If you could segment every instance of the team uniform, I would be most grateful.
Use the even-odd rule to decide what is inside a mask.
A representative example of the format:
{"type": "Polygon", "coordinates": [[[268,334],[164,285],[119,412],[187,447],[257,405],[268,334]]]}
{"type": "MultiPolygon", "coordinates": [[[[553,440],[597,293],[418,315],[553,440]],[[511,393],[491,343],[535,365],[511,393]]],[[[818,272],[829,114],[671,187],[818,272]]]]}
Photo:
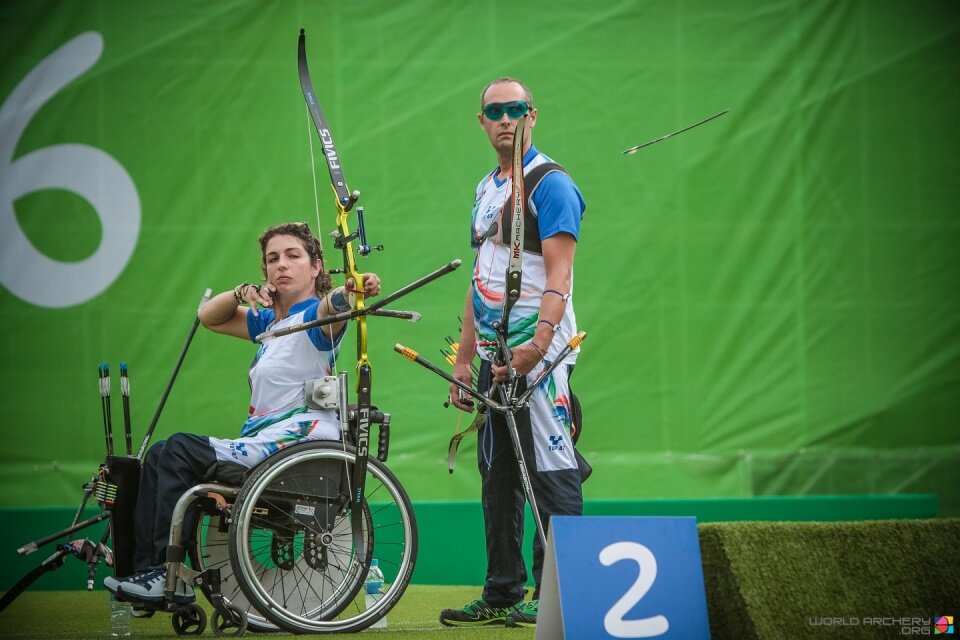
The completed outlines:
{"type": "MultiPolygon", "coordinates": [[[[137,544],[133,567],[138,572],[164,562],[163,551],[168,543],[172,512],[179,497],[193,485],[214,480],[234,484],[240,483],[244,471],[280,449],[303,440],[330,440],[340,438],[340,422],[334,410],[314,410],[305,406],[304,381],[331,375],[344,330],[332,337],[320,327],[277,338],[261,345],[248,372],[251,392],[249,417],[243,425],[239,439],[225,439],[178,432],[151,447],[144,460],[135,515],[137,541],[152,541],[152,544],[137,544]]],[[[277,329],[316,320],[320,302],[317,298],[310,298],[293,306],[286,318],[276,322],[273,309],[259,309],[257,317],[248,309],[247,324],[251,340],[268,329],[277,329]]]]}
{"type": "MultiPolygon", "coordinates": [[[[526,574],[522,553],[522,528],[525,499],[515,454],[503,414],[488,412],[487,422],[479,431],[478,462],[482,479],[482,501],[486,529],[488,572],[482,599],[492,607],[506,607],[524,599],[526,574]]],[[[551,515],[578,515],[582,513],[581,480],[570,434],[572,417],[569,377],[578,354],[574,350],[529,397],[529,408],[516,413],[519,435],[542,521],[545,527],[551,515]]],[[[499,181],[497,168],[479,182],[472,214],[472,245],[477,251],[472,284],[472,302],[477,341],[495,341],[494,323],[501,320],[510,247],[502,241],[502,226],[509,221],[511,211],[504,209],[512,191],[511,179],[499,181]]],[[[578,238],[581,218],[585,207],[580,192],[567,174],[561,170],[547,173],[527,198],[542,240],[563,232],[578,238]]],[[[507,343],[513,348],[531,341],[538,325],[540,305],[546,282],[544,259],[538,252],[523,251],[521,293],[510,313],[507,343]]],[[[578,330],[571,296],[544,358],[520,383],[521,392],[549,365],[578,330]]],[[[489,390],[491,379],[490,365],[495,356],[495,347],[477,347],[481,361],[480,389],[489,390]]],[[[524,174],[552,160],[532,147],[523,157],[524,174]]],[[[538,598],[544,548],[535,536],[533,574],[537,586],[533,598],[538,598]]],[[[536,232],[525,225],[525,234],[536,232]]]]}
{"type": "MultiPolygon", "coordinates": [[[[249,468],[287,445],[303,440],[338,439],[340,434],[340,423],[335,411],[310,409],[306,405],[304,397],[304,381],[332,375],[340,336],[329,337],[321,326],[272,340],[260,346],[249,371],[251,394],[249,417],[241,428],[241,438],[230,440],[210,437],[210,441],[219,461],[235,462],[249,468]]],[[[248,310],[248,330],[252,339],[269,328],[274,330],[316,320],[319,301],[314,298],[294,305],[289,316],[275,323],[273,309],[262,309],[256,317],[248,310]]]]}

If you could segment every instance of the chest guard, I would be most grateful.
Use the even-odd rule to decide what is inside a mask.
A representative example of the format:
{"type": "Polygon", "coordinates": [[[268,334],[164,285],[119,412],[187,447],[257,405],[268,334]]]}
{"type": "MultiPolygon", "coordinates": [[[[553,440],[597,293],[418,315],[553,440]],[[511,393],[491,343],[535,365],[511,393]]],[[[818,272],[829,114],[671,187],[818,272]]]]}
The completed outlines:
{"type": "MultiPolygon", "coordinates": [[[[533,212],[532,201],[534,191],[546,175],[554,171],[567,172],[560,164],[553,162],[546,162],[532,169],[524,175],[524,192],[527,198],[526,206],[524,208],[524,231],[523,250],[538,255],[542,255],[542,245],[537,218],[533,212]]],[[[509,220],[508,206],[510,202],[509,197],[501,210],[499,226],[499,243],[504,244],[510,244],[510,230],[504,220],[509,220]]]]}

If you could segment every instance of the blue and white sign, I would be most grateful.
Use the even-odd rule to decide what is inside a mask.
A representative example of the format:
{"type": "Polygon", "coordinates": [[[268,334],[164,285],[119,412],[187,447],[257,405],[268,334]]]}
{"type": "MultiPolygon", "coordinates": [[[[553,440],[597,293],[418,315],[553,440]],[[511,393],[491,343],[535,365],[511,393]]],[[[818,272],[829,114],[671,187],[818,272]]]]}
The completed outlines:
{"type": "Polygon", "coordinates": [[[709,640],[710,636],[698,535],[695,517],[605,517],[553,516],[550,521],[541,588],[536,639],[595,640],[610,638],[661,638],[665,640],[709,640]]]}

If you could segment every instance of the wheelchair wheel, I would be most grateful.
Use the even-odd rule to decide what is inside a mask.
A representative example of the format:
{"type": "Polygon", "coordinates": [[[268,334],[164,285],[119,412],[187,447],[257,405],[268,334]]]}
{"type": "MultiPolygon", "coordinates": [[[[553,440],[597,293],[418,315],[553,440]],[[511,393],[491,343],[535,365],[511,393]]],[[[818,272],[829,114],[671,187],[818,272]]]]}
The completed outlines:
{"type": "MultiPolygon", "coordinates": [[[[198,571],[203,571],[209,568],[219,568],[221,573],[221,592],[226,602],[244,612],[247,618],[247,626],[251,631],[260,632],[278,631],[277,627],[269,622],[247,599],[241,590],[230,563],[228,533],[220,529],[220,516],[207,513],[200,513],[197,519],[194,539],[196,545],[188,545],[191,563],[191,567],[198,571]]],[[[209,590],[205,587],[201,589],[208,601],[213,604],[209,590]]]]}
{"type": "Polygon", "coordinates": [[[247,618],[247,614],[234,605],[226,605],[226,616],[218,610],[214,612],[212,622],[212,628],[215,636],[220,637],[238,637],[243,635],[246,630],[248,625],[247,618]]]}
{"type": "Polygon", "coordinates": [[[369,457],[365,481],[365,498],[361,514],[361,533],[367,553],[362,562],[356,552],[351,524],[350,502],[354,449],[339,442],[312,442],[295,445],[263,461],[249,477],[235,500],[229,535],[230,561],[244,596],[272,623],[291,633],[327,633],[361,631],[380,619],[398,602],[410,581],[417,555],[417,527],[410,499],[394,475],[379,460],[369,457]],[[371,558],[376,557],[385,576],[384,595],[368,610],[362,590],[371,558]]]}
{"type": "Polygon", "coordinates": [[[171,621],[174,631],[178,636],[189,635],[201,635],[206,627],[207,621],[206,612],[196,604],[192,604],[182,609],[174,611],[171,621]]]}

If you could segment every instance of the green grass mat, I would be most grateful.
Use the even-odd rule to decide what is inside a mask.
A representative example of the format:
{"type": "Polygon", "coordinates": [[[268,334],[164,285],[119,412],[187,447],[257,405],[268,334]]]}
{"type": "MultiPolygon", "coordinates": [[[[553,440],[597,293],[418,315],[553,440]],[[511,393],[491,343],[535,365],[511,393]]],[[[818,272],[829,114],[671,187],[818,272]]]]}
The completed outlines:
{"type": "Polygon", "coordinates": [[[772,639],[805,640],[862,638],[866,640],[932,635],[932,618],[960,614],[960,519],[941,519],[826,523],[712,523],[699,526],[712,639],[732,638],[737,640],[772,639]],[[916,619],[925,620],[920,625],[901,622],[916,619]]]}
{"type": "MultiPolygon", "coordinates": [[[[0,615],[0,637],[5,639],[58,640],[109,640],[109,600],[107,591],[99,587],[95,592],[64,591],[25,592],[0,615]]],[[[465,629],[444,627],[438,622],[439,611],[444,608],[461,606],[480,596],[481,587],[463,587],[410,585],[399,603],[388,615],[388,629],[366,630],[362,637],[381,638],[402,638],[406,640],[449,638],[496,640],[531,640],[534,636],[534,629],[496,627],[470,628],[465,629]]],[[[171,626],[171,615],[157,613],[150,619],[131,620],[132,638],[177,638],[171,626]]],[[[277,633],[259,634],[248,632],[243,637],[256,638],[298,638],[309,637],[277,633]]],[[[209,625],[199,638],[214,638],[209,625]]],[[[209,615],[212,608],[204,602],[209,615]]]]}
{"type": "MultiPolygon", "coordinates": [[[[712,640],[802,640],[862,638],[872,640],[905,636],[902,626],[884,624],[884,620],[960,615],[960,519],[845,522],[791,522],[709,523],[699,527],[712,640]]],[[[108,638],[108,593],[100,587],[92,593],[81,591],[27,591],[0,615],[0,637],[57,640],[108,638]]],[[[386,638],[434,638],[533,639],[533,630],[496,627],[457,629],[442,627],[437,620],[442,608],[459,607],[479,596],[480,587],[411,585],[398,605],[388,616],[388,629],[363,632],[367,635],[386,638]]],[[[169,615],[156,614],[151,620],[132,620],[133,638],[174,638],[169,615]]],[[[925,623],[919,634],[931,635],[932,625],[925,623]]],[[[272,634],[268,637],[293,637],[283,634],[272,634]]]]}

